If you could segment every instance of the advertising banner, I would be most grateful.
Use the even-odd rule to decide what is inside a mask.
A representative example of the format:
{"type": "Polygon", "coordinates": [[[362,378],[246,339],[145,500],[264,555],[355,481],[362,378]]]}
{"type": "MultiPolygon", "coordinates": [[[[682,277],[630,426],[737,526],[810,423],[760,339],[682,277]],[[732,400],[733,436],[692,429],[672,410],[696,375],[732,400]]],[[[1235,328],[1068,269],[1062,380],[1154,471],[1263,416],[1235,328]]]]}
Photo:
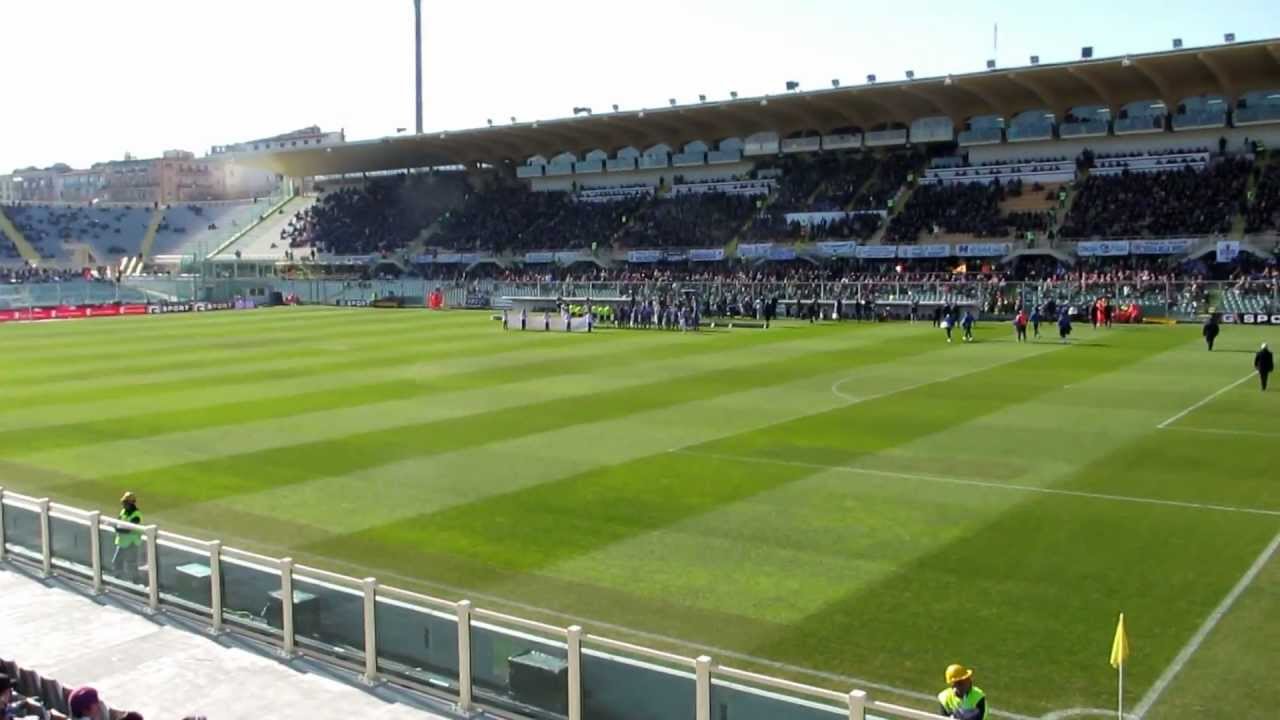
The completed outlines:
{"type": "Polygon", "coordinates": [[[1011,252],[1011,243],[969,243],[967,244],[960,244],[955,246],[955,256],[960,257],[1003,257],[1011,252]]]}
{"type": "Polygon", "coordinates": [[[929,245],[921,245],[899,246],[898,258],[907,259],[927,259],[946,258],[951,256],[951,246],[946,244],[931,244],[929,245]]]}
{"type": "Polygon", "coordinates": [[[872,245],[870,246],[858,246],[856,252],[858,258],[863,259],[893,259],[897,257],[899,248],[895,245],[872,245]]]}
{"type": "Polygon", "coordinates": [[[818,254],[827,257],[838,257],[849,258],[856,257],[857,247],[857,243],[852,241],[822,241],[815,243],[818,254]]]}
{"type": "Polygon", "coordinates": [[[1168,255],[1184,253],[1190,249],[1192,241],[1188,239],[1171,239],[1167,240],[1136,240],[1130,242],[1130,253],[1136,255],[1168,255]]]}
{"type": "Polygon", "coordinates": [[[1130,241],[1085,241],[1077,243],[1077,255],[1084,257],[1097,257],[1128,256],[1130,252],[1130,241]]]}
{"type": "Polygon", "coordinates": [[[712,249],[694,249],[689,251],[688,256],[689,260],[695,262],[717,262],[725,259],[725,251],[722,247],[712,249]]]}
{"type": "Polygon", "coordinates": [[[630,263],[654,263],[661,262],[664,257],[663,252],[658,250],[635,250],[627,252],[627,261],[630,263]]]}

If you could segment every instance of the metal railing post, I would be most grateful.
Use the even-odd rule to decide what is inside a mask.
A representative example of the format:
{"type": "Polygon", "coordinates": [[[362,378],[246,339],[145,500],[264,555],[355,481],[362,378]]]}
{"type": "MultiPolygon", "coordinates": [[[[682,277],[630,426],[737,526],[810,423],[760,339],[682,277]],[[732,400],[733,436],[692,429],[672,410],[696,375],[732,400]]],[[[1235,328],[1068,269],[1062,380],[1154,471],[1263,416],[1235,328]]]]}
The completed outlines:
{"type": "Polygon", "coordinates": [[[376,683],[378,671],[377,657],[376,611],[377,579],[370,577],[363,580],[363,601],[365,650],[365,669],[364,680],[369,683],[376,683]]]}
{"type": "Polygon", "coordinates": [[[220,541],[211,541],[209,545],[209,566],[211,622],[210,631],[214,634],[220,633],[222,629],[223,615],[223,593],[221,577],[221,553],[222,545],[220,541]]]}
{"type": "Polygon", "coordinates": [[[467,600],[463,600],[457,603],[459,680],[459,696],[458,707],[461,712],[465,713],[470,712],[472,705],[471,642],[470,626],[472,603],[467,600]]]}
{"type": "Polygon", "coordinates": [[[157,612],[159,605],[159,592],[158,581],[159,575],[158,566],[157,525],[149,525],[144,527],[144,534],[146,545],[146,557],[148,569],[148,607],[151,612],[157,612]]]}
{"type": "Polygon", "coordinates": [[[865,716],[866,692],[861,690],[852,690],[848,696],[848,716],[849,720],[864,720],[865,716]]]}
{"type": "Polygon", "coordinates": [[[92,589],[94,594],[101,594],[103,587],[101,550],[100,523],[101,514],[99,511],[91,511],[88,516],[90,563],[92,578],[92,589]]]}
{"type": "Polygon", "coordinates": [[[5,529],[3,511],[3,500],[5,492],[3,487],[0,485],[0,561],[6,560],[5,537],[5,529]]]}
{"type": "Polygon", "coordinates": [[[711,676],[712,658],[703,654],[695,660],[695,720],[711,720],[711,676]]]}
{"type": "Polygon", "coordinates": [[[292,558],[283,558],[279,562],[281,577],[281,608],[282,640],[282,653],[287,656],[293,656],[295,648],[293,605],[294,596],[292,575],[294,562],[292,558]]]}
{"type": "Polygon", "coordinates": [[[568,666],[568,676],[567,680],[568,690],[568,720],[582,720],[583,715],[582,706],[582,670],[581,641],[583,630],[580,626],[575,625],[567,628],[566,639],[568,666]]]}
{"type": "Polygon", "coordinates": [[[49,508],[50,502],[49,498],[42,498],[36,501],[39,511],[39,528],[41,548],[42,568],[42,576],[46,578],[50,577],[52,573],[52,554],[49,515],[49,508]]]}

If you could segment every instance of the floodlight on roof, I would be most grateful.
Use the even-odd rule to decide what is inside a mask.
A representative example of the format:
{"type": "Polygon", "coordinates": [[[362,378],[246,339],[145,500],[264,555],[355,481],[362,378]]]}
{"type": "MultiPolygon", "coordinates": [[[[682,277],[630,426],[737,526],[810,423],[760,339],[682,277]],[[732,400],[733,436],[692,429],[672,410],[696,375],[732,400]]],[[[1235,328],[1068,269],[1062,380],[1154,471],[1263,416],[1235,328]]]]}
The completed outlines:
{"type": "Polygon", "coordinates": [[[611,109],[615,112],[619,112],[619,105],[617,104],[613,104],[611,109]]]}
{"type": "Polygon", "coordinates": [[[1132,66],[1133,62],[1130,56],[1126,55],[1121,62],[1122,67],[1128,67],[1132,66]]]}
{"type": "Polygon", "coordinates": [[[915,74],[913,70],[906,70],[905,75],[908,80],[913,80],[915,76],[915,74]]]}
{"type": "Polygon", "coordinates": [[[738,92],[736,91],[730,91],[730,97],[735,100],[738,99],[738,92]]]}
{"type": "Polygon", "coordinates": [[[669,99],[669,104],[673,107],[677,105],[677,101],[674,97],[669,99]]]}
{"type": "Polygon", "coordinates": [[[1172,47],[1175,49],[1181,49],[1183,46],[1183,38],[1174,38],[1172,41],[1172,47]]]}
{"type": "Polygon", "coordinates": [[[1030,65],[1038,65],[1040,62],[1040,57],[1037,55],[1031,55],[1030,58],[1030,65]]]}
{"type": "Polygon", "coordinates": [[[495,122],[491,119],[487,119],[487,123],[489,127],[493,127],[494,123],[495,122]]]}
{"type": "Polygon", "coordinates": [[[1236,37],[1235,33],[1225,33],[1224,36],[1224,42],[1228,43],[1232,43],[1236,41],[1236,37]]]}
{"type": "Polygon", "coordinates": [[[986,70],[996,70],[996,61],[993,59],[988,59],[986,62],[986,70]]]}
{"type": "Polygon", "coordinates": [[[799,89],[800,85],[798,81],[786,81],[785,87],[788,92],[793,92],[799,89]]]}
{"type": "Polygon", "coordinates": [[[763,97],[760,101],[760,106],[767,106],[768,104],[768,99],[763,97]]]}
{"type": "Polygon", "coordinates": [[[517,120],[516,116],[511,116],[509,121],[513,124],[517,124],[517,120]]]}
{"type": "Polygon", "coordinates": [[[1086,46],[1081,48],[1081,59],[1089,59],[1093,57],[1094,48],[1091,46],[1086,46]]]}
{"type": "Polygon", "coordinates": [[[876,81],[876,74],[869,74],[865,77],[868,84],[874,84],[876,81]]]}
{"type": "Polygon", "coordinates": [[[707,96],[704,94],[699,94],[699,100],[702,104],[703,103],[707,102],[707,96]]]}
{"type": "Polygon", "coordinates": [[[953,84],[954,80],[952,75],[948,74],[944,80],[944,85],[949,86],[953,84]]]}

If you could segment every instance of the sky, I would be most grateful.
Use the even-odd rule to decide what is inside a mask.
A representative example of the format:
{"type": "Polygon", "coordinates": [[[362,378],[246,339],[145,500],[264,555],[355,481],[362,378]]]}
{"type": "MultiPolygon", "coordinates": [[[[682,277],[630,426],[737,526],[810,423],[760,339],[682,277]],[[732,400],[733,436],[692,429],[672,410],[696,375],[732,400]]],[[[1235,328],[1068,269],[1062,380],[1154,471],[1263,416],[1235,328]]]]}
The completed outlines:
{"type": "MultiPolygon", "coordinates": [[[[894,1],[824,0],[544,0],[540,2],[423,0],[425,129],[444,130],[565,116],[576,106],[633,109],[728,96],[732,89],[744,96],[781,93],[790,79],[809,89],[861,82],[871,72],[888,81],[911,69],[920,77],[981,70],[993,56],[1001,66],[1023,65],[1035,53],[1045,62],[1074,60],[1087,44],[1101,57],[1167,49],[1175,36],[1191,46],[1219,43],[1226,31],[1242,41],[1280,36],[1280,15],[1273,0],[1121,0],[894,1]]],[[[346,132],[349,140],[387,136],[414,125],[413,12],[411,0],[221,0],[212,3],[187,0],[0,0],[0,172],[61,162],[77,167],[125,156],[150,157],[172,148],[206,154],[211,146],[264,137],[312,125],[346,132]]]]}

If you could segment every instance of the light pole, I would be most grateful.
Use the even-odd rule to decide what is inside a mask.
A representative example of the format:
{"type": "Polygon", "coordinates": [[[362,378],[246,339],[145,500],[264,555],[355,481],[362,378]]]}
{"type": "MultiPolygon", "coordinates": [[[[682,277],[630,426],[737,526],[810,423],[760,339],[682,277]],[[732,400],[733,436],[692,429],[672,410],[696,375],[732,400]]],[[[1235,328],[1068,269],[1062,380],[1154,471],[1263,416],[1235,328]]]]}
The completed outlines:
{"type": "Polygon", "coordinates": [[[415,54],[416,76],[416,133],[420,135],[423,133],[423,116],[422,97],[423,93],[422,56],[422,33],[421,0],[413,0],[415,13],[415,54]]]}

